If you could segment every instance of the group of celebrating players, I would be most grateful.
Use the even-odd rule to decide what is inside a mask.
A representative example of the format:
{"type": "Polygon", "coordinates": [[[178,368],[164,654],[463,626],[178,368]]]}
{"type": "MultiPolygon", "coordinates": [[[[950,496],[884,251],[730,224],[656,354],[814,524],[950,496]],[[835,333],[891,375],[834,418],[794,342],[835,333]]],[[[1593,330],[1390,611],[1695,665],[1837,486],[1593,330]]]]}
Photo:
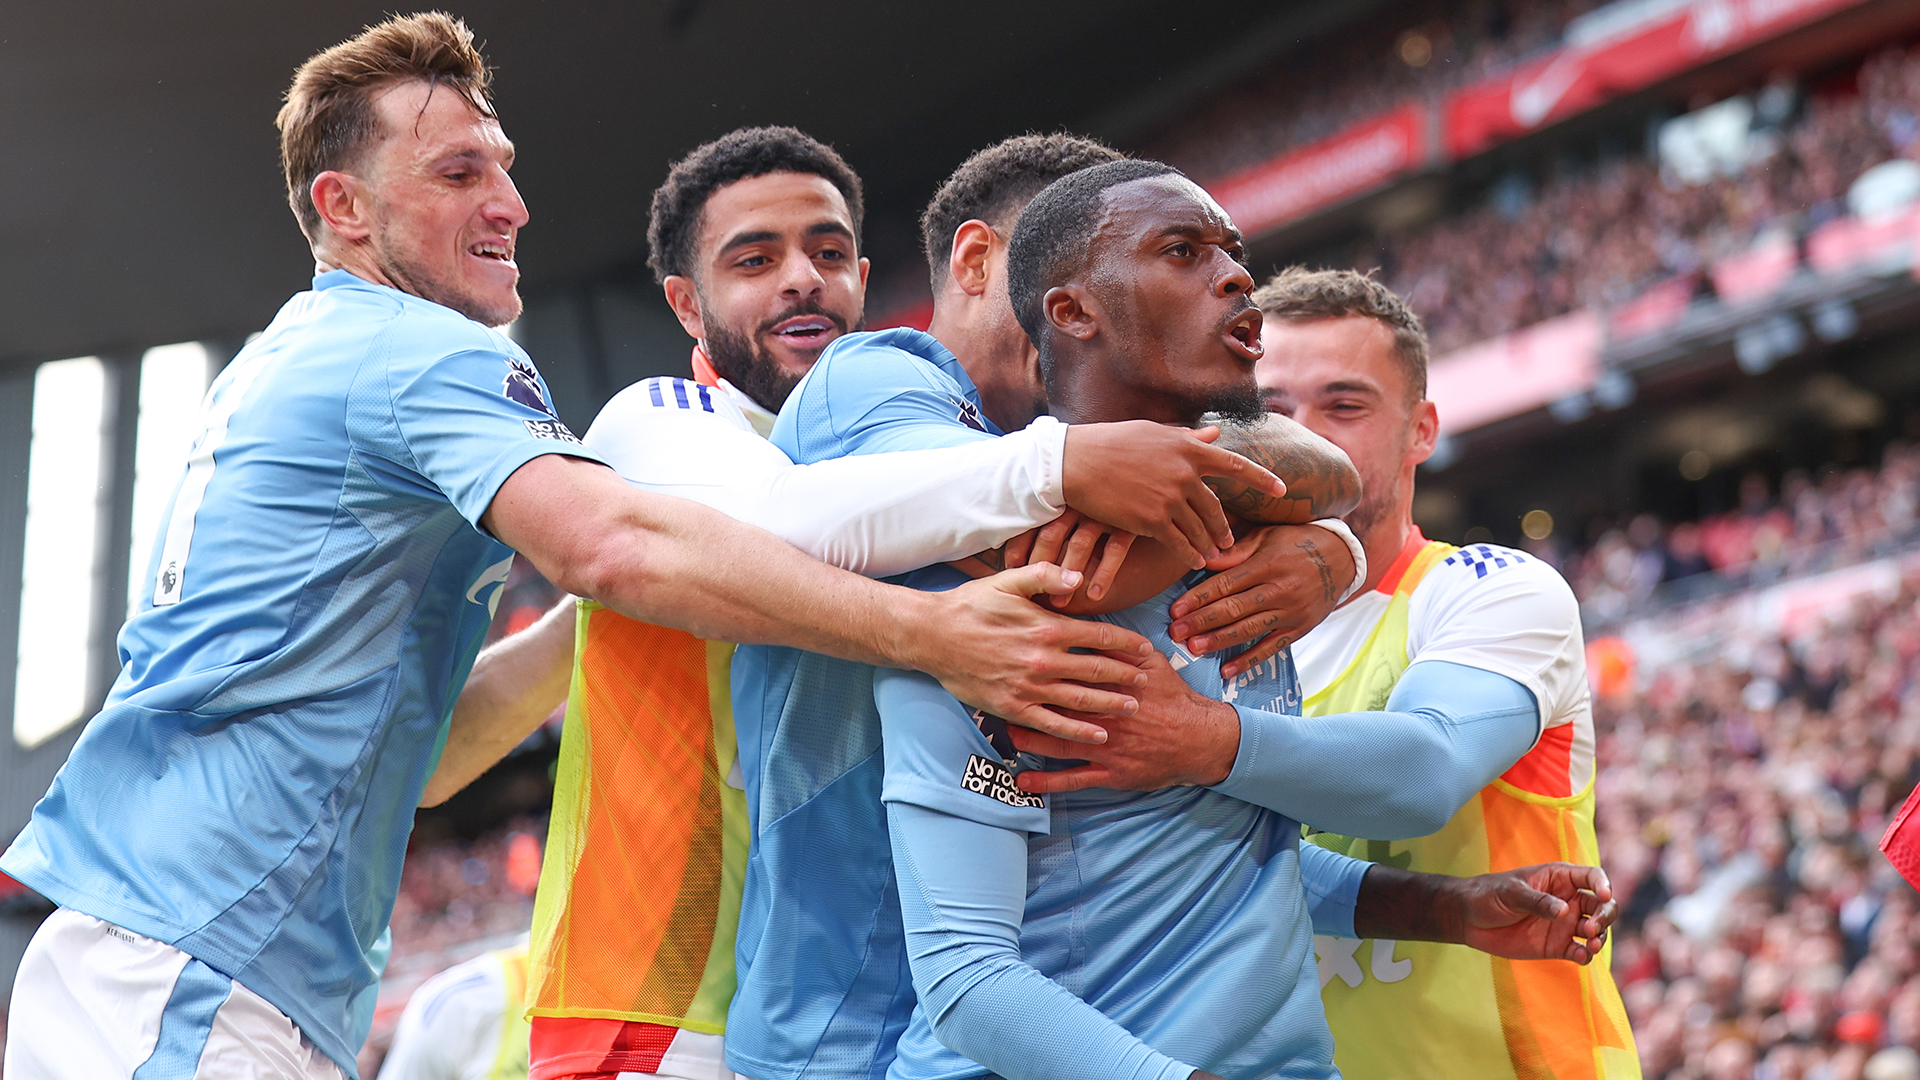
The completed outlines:
{"type": "Polygon", "coordinates": [[[316,257],[316,278],[217,379],[148,570],[152,589],[120,636],[124,672],[0,867],[61,905],[35,937],[16,977],[5,1069],[11,1077],[358,1077],[413,811],[471,783],[565,700],[568,708],[530,947],[460,1075],[786,1080],[1638,1077],[1631,1034],[1605,962],[1614,904],[1594,857],[1593,734],[1577,606],[1553,569],[1508,548],[1428,542],[1410,520],[1414,472],[1437,438],[1420,320],[1375,280],[1348,272],[1288,270],[1256,288],[1229,215],[1180,172],[1071,135],[1019,136],[978,151],[939,188],[921,221],[935,303],[930,329],[863,332],[862,185],[835,151],[791,127],[738,129],[687,154],[653,195],[649,262],[693,347],[693,379],[650,378],[615,395],[581,439],[560,420],[532,360],[498,328],[519,316],[514,245],[526,221],[483,60],[459,21],[430,13],[391,19],[303,64],[279,118],[290,202],[316,257]],[[579,598],[481,654],[478,649],[515,552],[579,598]]]}

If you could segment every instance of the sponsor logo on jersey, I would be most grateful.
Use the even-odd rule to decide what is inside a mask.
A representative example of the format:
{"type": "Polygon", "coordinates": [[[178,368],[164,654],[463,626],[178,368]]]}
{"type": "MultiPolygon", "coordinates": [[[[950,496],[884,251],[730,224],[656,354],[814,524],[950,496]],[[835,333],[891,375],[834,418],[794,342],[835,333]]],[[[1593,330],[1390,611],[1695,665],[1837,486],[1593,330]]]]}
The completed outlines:
{"type": "Polygon", "coordinates": [[[970,755],[960,783],[965,789],[1013,807],[1032,808],[1045,808],[1044,796],[1021,791],[1015,784],[1014,775],[1004,763],[977,755],[970,755]]]}
{"type": "Polygon", "coordinates": [[[949,399],[957,410],[957,419],[970,428],[985,433],[986,429],[977,407],[969,401],[949,395],[949,399]]]}
{"type": "Polygon", "coordinates": [[[547,402],[539,384],[537,372],[531,365],[514,358],[507,358],[508,371],[503,381],[502,394],[509,399],[558,420],[557,414],[547,402]]]}
{"type": "Polygon", "coordinates": [[[510,554],[505,558],[485,568],[466,592],[466,601],[476,604],[485,604],[490,618],[495,615],[511,571],[514,556],[510,554]],[[494,587],[484,601],[480,595],[489,585],[494,587]]]}
{"type": "Polygon", "coordinates": [[[580,445],[581,441],[564,422],[556,419],[546,421],[530,420],[523,421],[525,426],[532,437],[554,440],[580,445]]]}

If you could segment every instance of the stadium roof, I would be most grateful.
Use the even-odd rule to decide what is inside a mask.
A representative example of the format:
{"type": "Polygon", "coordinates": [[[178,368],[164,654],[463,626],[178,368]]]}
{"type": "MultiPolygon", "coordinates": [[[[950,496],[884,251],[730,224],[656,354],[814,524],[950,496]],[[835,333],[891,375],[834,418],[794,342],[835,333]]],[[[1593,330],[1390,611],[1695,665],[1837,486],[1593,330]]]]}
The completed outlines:
{"type": "MultiPolygon", "coordinates": [[[[1378,6],[1374,3],[1195,6],[1171,0],[1110,0],[1048,4],[1002,0],[937,5],[854,0],[823,6],[747,0],[672,0],[568,5],[468,0],[443,5],[469,20],[498,67],[497,98],[507,130],[521,151],[515,175],[535,216],[522,244],[528,294],[636,267],[642,258],[646,199],[675,155],[740,123],[791,122],[838,146],[870,185],[870,243],[910,251],[912,218],[937,182],[971,149],[1008,133],[1065,126],[1119,138],[1286,45],[1378,6]]],[[[346,37],[392,8],[377,3],[279,4],[210,0],[163,5],[116,0],[12,0],[0,37],[0,235],[10,257],[0,269],[0,366],[198,338],[232,338],[258,328],[311,271],[306,251],[282,196],[272,119],[291,71],[306,55],[346,37]]]]}

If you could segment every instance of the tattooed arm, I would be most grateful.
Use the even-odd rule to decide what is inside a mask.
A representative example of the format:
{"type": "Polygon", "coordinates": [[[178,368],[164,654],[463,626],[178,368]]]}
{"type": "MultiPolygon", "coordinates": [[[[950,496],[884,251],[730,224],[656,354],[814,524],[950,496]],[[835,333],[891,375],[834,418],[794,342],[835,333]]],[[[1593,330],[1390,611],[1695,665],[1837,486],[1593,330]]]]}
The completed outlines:
{"type": "Polygon", "coordinates": [[[1278,497],[1239,481],[1209,478],[1208,482],[1229,512],[1245,520],[1265,524],[1303,524],[1320,519],[1344,517],[1358,505],[1361,492],[1360,477],[1348,456],[1339,447],[1287,417],[1269,413],[1250,425],[1220,420],[1221,434],[1216,443],[1262,465],[1286,482],[1287,491],[1278,497]]]}
{"type": "MultiPolygon", "coordinates": [[[[1208,478],[1243,542],[1259,545],[1266,536],[1257,526],[1298,524],[1349,513],[1358,502],[1361,482],[1348,457],[1338,447],[1284,416],[1270,414],[1252,424],[1222,423],[1218,443],[1274,472],[1287,482],[1286,495],[1278,497],[1241,481],[1208,478]]],[[[1061,609],[1075,615],[1100,614],[1124,609],[1151,598],[1175,583],[1190,569],[1171,551],[1149,538],[1135,539],[1109,589],[1095,599],[1078,592],[1061,609]]],[[[1351,558],[1338,542],[1320,529],[1295,529],[1270,539],[1284,545],[1286,569],[1313,582],[1329,609],[1351,577],[1351,558]],[[1343,562],[1338,570],[1329,562],[1328,551],[1343,562]]],[[[1007,553],[1033,546],[1028,533],[1005,544],[952,563],[972,576],[983,577],[1024,561],[1007,553]]],[[[1266,574],[1265,582],[1275,574],[1261,562],[1228,573],[1241,576],[1266,574]]],[[[1062,563],[1076,570],[1084,567],[1070,558],[1062,563]]]]}

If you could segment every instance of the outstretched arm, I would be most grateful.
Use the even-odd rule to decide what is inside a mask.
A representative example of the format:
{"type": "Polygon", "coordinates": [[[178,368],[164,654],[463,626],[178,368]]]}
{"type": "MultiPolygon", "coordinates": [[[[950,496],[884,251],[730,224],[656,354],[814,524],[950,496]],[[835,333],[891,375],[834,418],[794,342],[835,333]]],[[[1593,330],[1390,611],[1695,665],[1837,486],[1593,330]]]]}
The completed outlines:
{"type": "Polygon", "coordinates": [[[631,618],[677,628],[714,640],[788,645],[862,662],[928,671],[962,699],[1003,716],[1054,728],[1077,738],[1097,738],[1095,726],[1064,717],[1058,707],[1106,714],[1131,707],[1132,695],[1074,684],[1083,682],[1132,685],[1138,670],[1126,660],[1074,654],[1074,647],[1119,649],[1130,657],[1151,649],[1144,639],[1109,625],[1075,620],[1043,611],[1025,597],[1072,588],[1079,576],[1041,565],[935,594],[884,585],[815,561],[769,534],[686,500],[635,491],[607,467],[581,459],[545,454],[522,465],[500,488],[482,520],[489,532],[528,557],[549,580],[570,593],[590,597],[631,618]]]}
{"type": "Polygon", "coordinates": [[[490,768],[531,733],[565,700],[575,643],[576,599],[567,595],[532,625],[491,645],[479,655],[454,706],[444,750],[421,798],[421,806],[439,805],[490,768]]]}
{"type": "Polygon", "coordinates": [[[1552,863],[1468,877],[1413,872],[1355,859],[1304,841],[1299,848],[1301,873],[1316,934],[1352,938],[1379,938],[1460,944],[1510,959],[1565,959],[1584,965],[1598,955],[1618,911],[1606,875],[1597,867],[1566,863],[1552,863]]]}
{"type": "Polygon", "coordinates": [[[1104,746],[1072,746],[1038,733],[1012,733],[1020,749],[1049,756],[1076,756],[1090,763],[1057,772],[1028,772],[1019,777],[1023,789],[1048,792],[1096,786],[1145,791],[1182,784],[1204,785],[1328,831],[1377,840],[1428,835],[1443,826],[1469,797],[1511,767],[1539,736],[1539,710],[1531,691],[1506,676],[1446,661],[1422,661],[1406,669],[1382,712],[1300,717],[1234,707],[1196,695],[1158,654],[1148,657],[1149,681],[1139,689],[1140,713],[1108,722],[1110,739],[1104,746]]]}

